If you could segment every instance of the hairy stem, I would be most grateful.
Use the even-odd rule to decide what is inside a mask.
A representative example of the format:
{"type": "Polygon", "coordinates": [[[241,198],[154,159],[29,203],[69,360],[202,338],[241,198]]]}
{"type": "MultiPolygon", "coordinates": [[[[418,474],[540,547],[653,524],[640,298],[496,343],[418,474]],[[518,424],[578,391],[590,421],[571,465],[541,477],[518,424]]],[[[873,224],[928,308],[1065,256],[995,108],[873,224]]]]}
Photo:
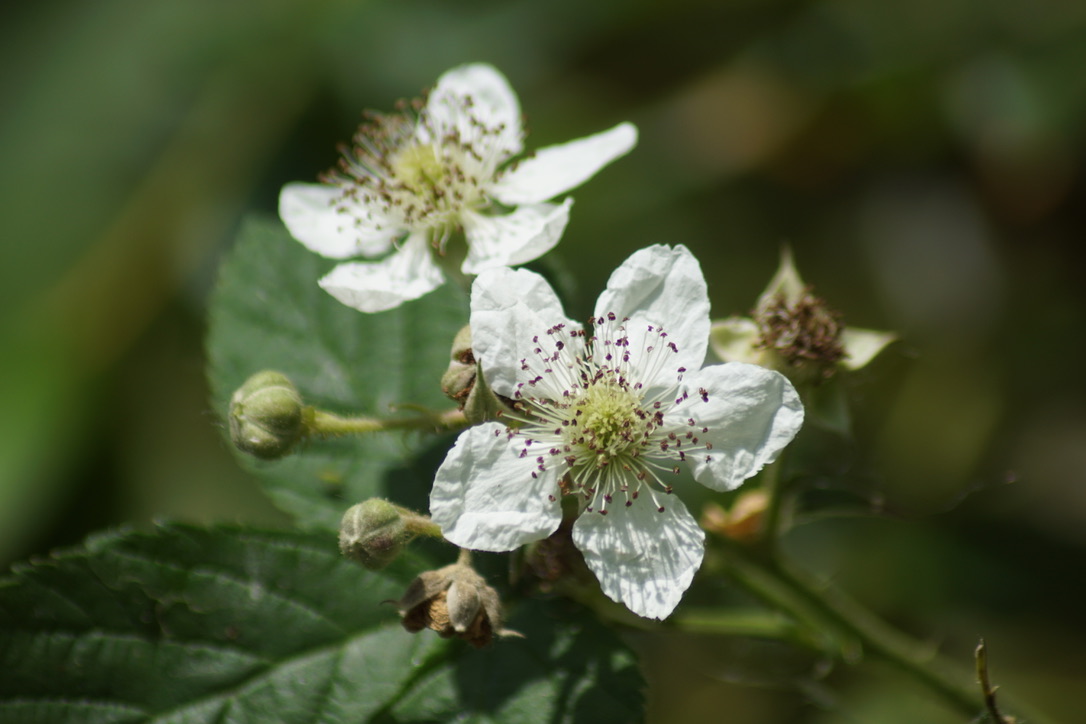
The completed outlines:
{"type": "Polygon", "coordinates": [[[409,417],[386,419],[362,416],[345,417],[313,408],[306,408],[306,425],[309,434],[323,436],[365,435],[377,432],[396,430],[424,430],[437,432],[463,429],[469,425],[461,410],[452,410],[441,412],[427,412],[409,417]]]}

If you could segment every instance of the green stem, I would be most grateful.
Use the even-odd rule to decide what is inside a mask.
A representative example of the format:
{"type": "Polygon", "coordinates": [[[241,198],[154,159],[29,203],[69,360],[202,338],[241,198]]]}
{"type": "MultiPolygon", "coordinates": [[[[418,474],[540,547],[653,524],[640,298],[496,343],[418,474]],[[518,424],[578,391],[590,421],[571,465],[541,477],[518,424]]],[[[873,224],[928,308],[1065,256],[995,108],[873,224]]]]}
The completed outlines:
{"type": "Polygon", "coordinates": [[[428,516],[422,515],[400,506],[394,506],[398,511],[405,526],[408,531],[415,535],[419,535],[439,540],[444,539],[440,526],[433,522],[428,516]]]}
{"type": "Polygon", "coordinates": [[[769,552],[773,552],[777,546],[780,539],[779,532],[781,524],[785,493],[785,487],[781,473],[782,462],[779,460],[766,466],[762,474],[762,482],[763,488],[768,496],[768,504],[763,517],[759,539],[761,543],[769,552]]]}
{"type": "MultiPolygon", "coordinates": [[[[758,551],[721,538],[727,549],[727,560],[722,562],[730,576],[750,592],[772,606],[795,617],[800,622],[831,634],[843,659],[849,663],[857,662],[865,651],[882,659],[942,698],[944,702],[972,720],[986,710],[984,693],[967,670],[957,666],[935,653],[931,647],[915,640],[896,630],[842,592],[825,582],[816,581],[808,574],[779,559],[768,557],[758,551]]],[[[1047,718],[1031,712],[1029,718],[1030,724],[1046,724],[1047,718]]],[[[1016,710],[1022,711],[1024,707],[1015,705],[1016,710]]]]}
{"type": "Polygon", "coordinates": [[[766,639],[785,642],[820,653],[826,650],[826,642],[814,638],[808,628],[798,625],[795,619],[777,612],[768,613],[764,609],[752,610],[692,609],[686,608],[668,622],[681,631],[688,633],[766,639]]]}
{"type": "Polygon", "coordinates": [[[397,430],[418,430],[445,431],[462,429],[470,425],[461,410],[453,410],[437,413],[426,413],[411,417],[387,419],[360,416],[346,417],[309,407],[304,412],[307,434],[327,436],[363,435],[384,431],[397,430]]]}

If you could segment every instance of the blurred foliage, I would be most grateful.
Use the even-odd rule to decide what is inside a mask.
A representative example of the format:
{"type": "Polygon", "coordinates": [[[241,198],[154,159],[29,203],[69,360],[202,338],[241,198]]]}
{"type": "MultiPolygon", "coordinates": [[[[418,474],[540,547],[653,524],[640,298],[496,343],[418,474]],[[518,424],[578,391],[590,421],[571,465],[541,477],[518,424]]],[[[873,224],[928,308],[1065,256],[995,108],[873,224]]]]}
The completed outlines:
{"type": "MultiPolygon", "coordinates": [[[[1086,539],[1086,389],[1081,380],[1086,291],[1079,279],[1086,260],[1086,4],[1062,0],[890,1],[831,0],[459,2],[337,0],[157,3],[53,0],[5,8],[0,33],[0,200],[0,309],[0,400],[0,557],[10,562],[72,542],[103,526],[161,516],[188,521],[284,522],[225,450],[203,376],[206,299],[220,256],[248,210],[274,212],[279,187],[330,167],[364,108],[386,109],[459,62],[489,60],[509,76],[530,119],[536,148],[630,119],[642,128],[639,148],[577,192],[572,221],[558,252],[578,283],[582,316],[616,262],[648,242],[686,243],[703,262],[718,317],[747,312],[775,268],[781,242],[792,244],[803,276],[854,325],[899,331],[905,341],[850,382],[857,431],[812,483],[811,517],[788,541],[797,555],[909,630],[936,637],[945,651],[966,661],[979,633],[987,638],[995,680],[1058,717],[1077,715],[1076,686],[1086,674],[1080,579],[1086,539]],[[881,517],[844,523],[833,515],[842,496],[881,517]]],[[[650,709],[657,721],[714,721],[727,710],[733,722],[938,720],[896,702],[917,697],[889,676],[840,670],[785,683],[789,697],[727,684],[734,648],[711,639],[650,648],[650,709]]]]}

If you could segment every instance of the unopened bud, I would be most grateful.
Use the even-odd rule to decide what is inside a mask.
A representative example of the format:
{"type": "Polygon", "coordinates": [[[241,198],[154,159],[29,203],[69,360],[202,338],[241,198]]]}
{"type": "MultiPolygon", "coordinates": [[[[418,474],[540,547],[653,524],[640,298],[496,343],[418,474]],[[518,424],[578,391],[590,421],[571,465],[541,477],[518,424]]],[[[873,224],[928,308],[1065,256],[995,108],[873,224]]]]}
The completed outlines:
{"type": "Polygon", "coordinates": [[[442,377],[441,384],[443,392],[451,399],[457,403],[468,421],[474,424],[495,419],[501,411],[507,409],[508,405],[497,395],[489,387],[474,356],[471,339],[471,331],[469,326],[464,326],[454,338],[450,355],[451,360],[448,368],[442,377]]]}
{"type": "Polygon", "coordinates": [[[398,557],[405,545],[413,539],[415,534],[406,526],[401,509],[382,499],[374,498],[352,506],[343,516],[339,536],[340,551],[370,570],[377,570],[386,566],[398,557]]]}
{"type": "Polygon", "coordinates": [[[462,638],[478,649],[488,645],[495,636],[520,636],[517,632],[505,629],[502,624],[502,608],[497,592],[469,565],[458,563],[437,570],[424,572],[411,583],[403,598],[395,602],[406,630],[413,633],[429,628],[445,639],[454,636],[462,638]]]}
{"type": "Polygon", "coordinates": [[[232,441],[238,449],[262,459],[277,459],[288,454],[304,433],[303,416],[304,405],[300,395],[290,380],[280,372],[264,371],[252,375],[231,397],[229,419],[232,441]]]}

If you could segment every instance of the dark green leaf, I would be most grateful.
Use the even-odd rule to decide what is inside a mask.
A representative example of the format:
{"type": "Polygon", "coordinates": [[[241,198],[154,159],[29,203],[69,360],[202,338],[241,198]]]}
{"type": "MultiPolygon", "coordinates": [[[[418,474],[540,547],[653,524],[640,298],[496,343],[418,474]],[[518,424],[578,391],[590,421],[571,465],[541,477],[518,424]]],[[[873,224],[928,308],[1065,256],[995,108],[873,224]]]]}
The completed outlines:
{"type": "MultiPolygon", "coordinates": [[[[289,375],[307,403],[342,414],[390,416],[394,405],[414,404],[436,409],[452,407],[440,392],[439,381],[449,361],[449,349],[454,335],[467,320],[466,298],[450,285],[389,312],[367,315],[344,306],[316,285],[331,265],[292,239],[278,220],[250,220],[242,230],[237,245],[222,266],[220,282],[211,304],[211,324],[208,343],[211,381],[216,411],[224,420],[230,395],[254,372],[271,368],[289,375]]],[[[363,439],[312,440],[299,452],[271,464],[244,457],[244,464],[255,471],[278,506],[296,515],[303,525],[335,528],[347,506],[374,495],[385,495],[406,502],[404,488],[429,488],[431,470],[417,470],[418,480],[398,474],[390,486],[386,481],[392,468],[401,466],[423,446],[435,444],[433,438],[417,433],[388,433],[363,439]]]]}
{"type": "Polygon", "coordinates": [[[0,588],[0,722],[307,722],[425,721],[626,722],[640,719],[640,681],[630,653],[591,618],[537,602],[520,607],[510,622],[528,638],[500,640],[480,651],[456,640],[443,641],[427,630],[415,636],[402,631],[392,607],[380,602],[400,596],[415,572],[404,561],[383,572],[368,572],[338,556],[333,536],[167,526],[151,534],[115,533],[93,538],[84,548],[19,568],[0,588]]]}

